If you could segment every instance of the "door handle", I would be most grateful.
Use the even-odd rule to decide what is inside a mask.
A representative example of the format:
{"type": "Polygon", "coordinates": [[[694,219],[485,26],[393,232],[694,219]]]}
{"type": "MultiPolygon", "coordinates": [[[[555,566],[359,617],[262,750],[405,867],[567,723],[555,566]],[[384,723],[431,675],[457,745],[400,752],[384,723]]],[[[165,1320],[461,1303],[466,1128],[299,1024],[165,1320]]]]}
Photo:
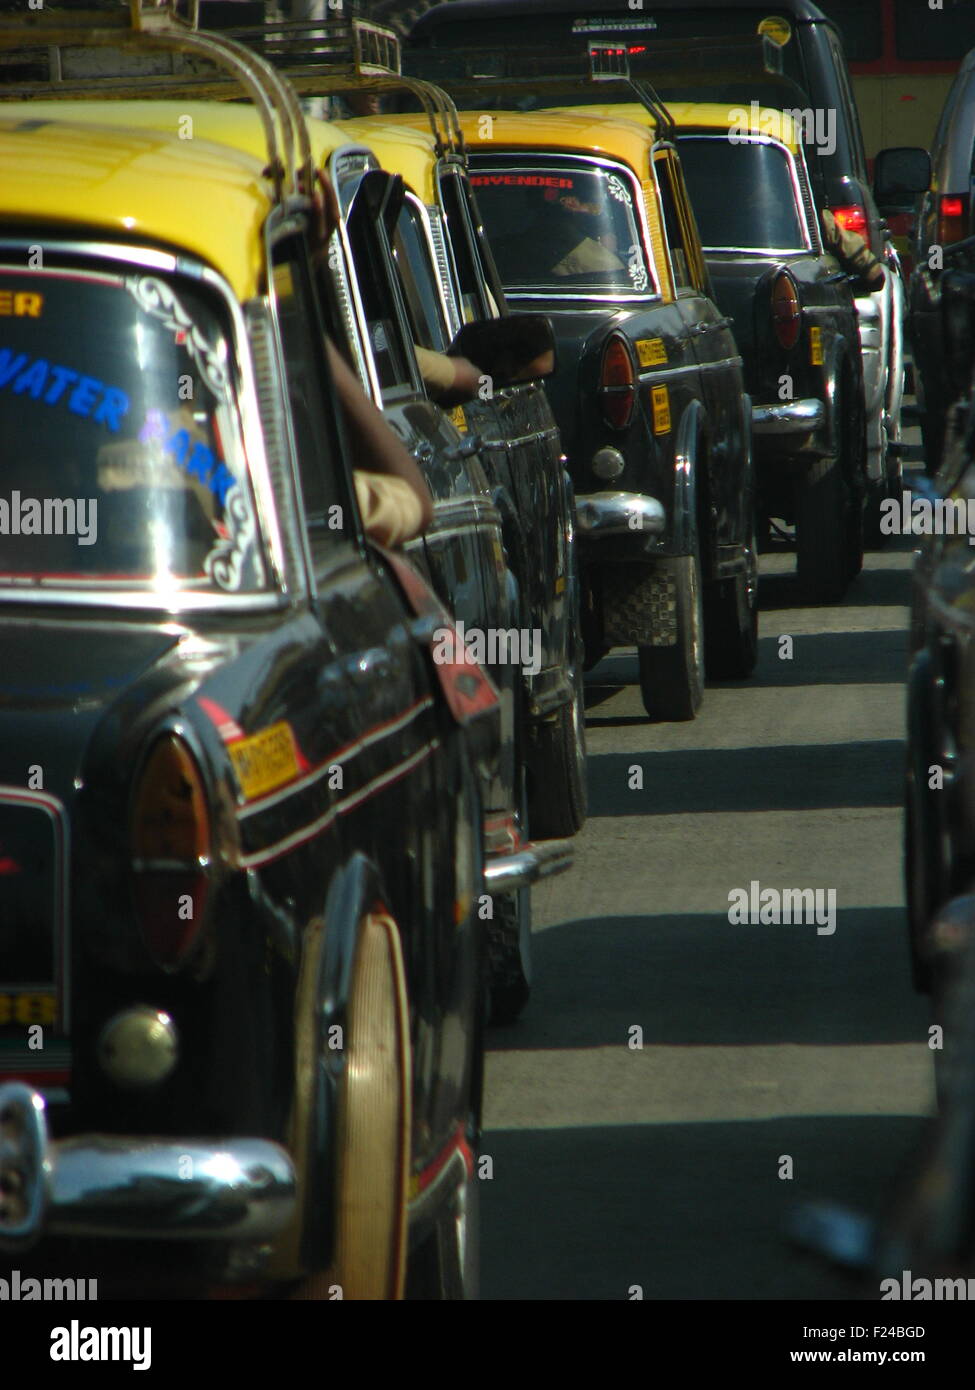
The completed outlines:
{"type": "Polygon", "coordinates": [[[417,463],[424,464],[432,463],[436,454],[436,450],[433,444],[428,441],[423,441],[416,445],[412,451],[412,456],[417,463]]]}

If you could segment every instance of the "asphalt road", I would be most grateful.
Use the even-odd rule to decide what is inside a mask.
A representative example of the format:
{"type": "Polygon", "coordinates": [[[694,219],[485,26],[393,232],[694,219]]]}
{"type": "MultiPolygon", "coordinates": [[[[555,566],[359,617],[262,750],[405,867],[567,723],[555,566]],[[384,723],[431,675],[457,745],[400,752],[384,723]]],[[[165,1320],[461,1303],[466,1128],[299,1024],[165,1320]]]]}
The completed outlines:
{"type": "Polygon", "coordinates": [[[493,1176],[482,1184],[482,1298],[622,1300],[638,1285],[645,1299],[836,1299],[859,1292],[848,1276],[791,1244],[785,1230],[790,1210],[803,1199],[831,1199],[868,1214],[880,1214],[934,1103],[926,1008],[909,983],[900,864],[903,692],[911,550],[901,540],[872,555],[841,606],[811,609],[798,605],[792,554],[763,555],[760,665],[751,682],[708,686],[702,712],[692,724],[650,725],[642,715],[635,652],[614,652],[587,677],[590,820],[576,842],[575,870],[534,892],[534,994],[519,1023],[490,1033],[483,1151],[493,1159],[493,1176]],[[835,931],[819,933],[815,924],[731,925],[728,894],[754,881],[765,887],[835,889],[835,931]]]}

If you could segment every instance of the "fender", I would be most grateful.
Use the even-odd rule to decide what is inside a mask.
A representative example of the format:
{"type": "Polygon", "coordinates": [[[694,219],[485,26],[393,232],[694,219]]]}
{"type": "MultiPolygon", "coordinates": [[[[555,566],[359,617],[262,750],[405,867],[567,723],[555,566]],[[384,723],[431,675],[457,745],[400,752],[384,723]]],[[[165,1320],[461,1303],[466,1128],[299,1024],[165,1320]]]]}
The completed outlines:
{"type": "Polygon", "coordinates": [[[692,553],[698,541],[697,484],[698,458],[705,424],[703,408],[699,400],[692,400],[682,414],[675,441],[674,458],[673,545],[675,555],[685,555],[692,553]]]}

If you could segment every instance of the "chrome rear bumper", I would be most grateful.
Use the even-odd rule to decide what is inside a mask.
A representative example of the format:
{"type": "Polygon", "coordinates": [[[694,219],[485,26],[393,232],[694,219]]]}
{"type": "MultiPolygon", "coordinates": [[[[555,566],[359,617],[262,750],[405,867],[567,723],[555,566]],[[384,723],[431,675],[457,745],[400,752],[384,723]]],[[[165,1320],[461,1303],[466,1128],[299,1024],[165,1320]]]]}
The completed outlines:
{"type": "Polygon", "coordinates": [[[234,1138],[226,1142],[93,1134],[53,1142],[48,1133],[43,1097],[22,1082],[0,1084],[0,1249],[27,1249],[45,1234],[124,1239],[204,1240],[262,1242],[278,1234],[294,1215],[297,1179],[289,1155],[281,1146],[267,1140],[234,1138]]]}
{"type": "Polygon", "coordinates": [[[662,504],[655,498],[647,495],[618,491],[608,491],[576,496],[577,530],[582,539],[597,538],[614,534],[633,534],[651,536],[662,534],[666,527],[666,515],[662,504]]]}
{"type": "Polygon", "coordinates": [[[813,398],[772,405],[754,406],[752,410],[752,428],[755,435],[765,436],[802,435],[808,434],[822,427],[825,417],[823,401],[813,398]]]}
{"type": "Polygon", "coordinates": [[[527,842],[510,854],[494,857],[485,862],[484,881],[486,892],[500,896],[526,888],[538,881],[567,871],[573,864],[574,850],[570,839],[527,842]]]}

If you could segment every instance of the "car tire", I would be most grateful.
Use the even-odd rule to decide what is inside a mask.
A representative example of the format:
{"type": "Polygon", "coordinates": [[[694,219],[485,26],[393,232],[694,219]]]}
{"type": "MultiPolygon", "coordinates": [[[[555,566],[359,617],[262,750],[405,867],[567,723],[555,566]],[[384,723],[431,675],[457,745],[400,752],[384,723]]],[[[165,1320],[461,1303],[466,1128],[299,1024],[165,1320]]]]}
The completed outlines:
{"type": "Polygon", "coordinates": [[[850,579],[850,508],[848,490],[837,458],[827,458],[812,464],[796,489],[797,573],[805,601],[816,604],[834,603],[843,597],[850,579]]]}
{"type": "Polygon", "coordinates": [[[575,835],[585,824],[588,808],[584,697],[579,644],[577,641],[572,668],[572,699],[551,718],[535,726],[528,756],[528,823],[534,839],[564,838],[575,835]]]}
{"type": "Polygon", "coordinates": [[[489,975],[490,1019],[493,1024],[507,1025],[516,1021],[527,1004],[531,994],[532,972],[531,933],[531,889],[524,889],[519,892],[496,899],[493,904],[494,917],[487,924],[489,975]]]}
{"type": "Polygon", "coordinates": [[[677,626],[676,643],[672,646],[638,646],[640,687],[645,709],[650,719],[656,722],[681,722],[693,719],[701,707],[704,685],[704,628],[703,589],[699,551],[696,547],[692,554],[679,557],[673,562],[676,585],[676,612],[677,626]]]}
{"type": "MultiPolygon", "coordinates": [[[[397,924],[388,913],[378,908],[363,918],[356,943],[345,1020],[336,1122],[337,1128],[333,1217],[334,1233],[333,1258],[328,1269],[303,1278],[289,1296],[299,1300],[384,1300],[402,1298],[406,1271],[407,1208],[411,1145],[412,1075],[408,1004],[401,942],[397,924]]],[[[314,1076],[315,1058],[300,1059],[298,1071],[314,1076]]],[[[297,1153],[308,1152],[311,1135],[298,1133],[297,1153]]],[[[305,1129],[311,1122],[310,1113],[304,1119],[305,1129]]]]}
{"type": "Polygon", "coordinates": [[[758,549],[757,524],[753,513],[749,538],[745,548],[745,569],[733,578],[716,582],[710,586],[705,599],[705,664],[708,677],[716,679],[745,679],[754,672],[758,655],[758,549]]]}

